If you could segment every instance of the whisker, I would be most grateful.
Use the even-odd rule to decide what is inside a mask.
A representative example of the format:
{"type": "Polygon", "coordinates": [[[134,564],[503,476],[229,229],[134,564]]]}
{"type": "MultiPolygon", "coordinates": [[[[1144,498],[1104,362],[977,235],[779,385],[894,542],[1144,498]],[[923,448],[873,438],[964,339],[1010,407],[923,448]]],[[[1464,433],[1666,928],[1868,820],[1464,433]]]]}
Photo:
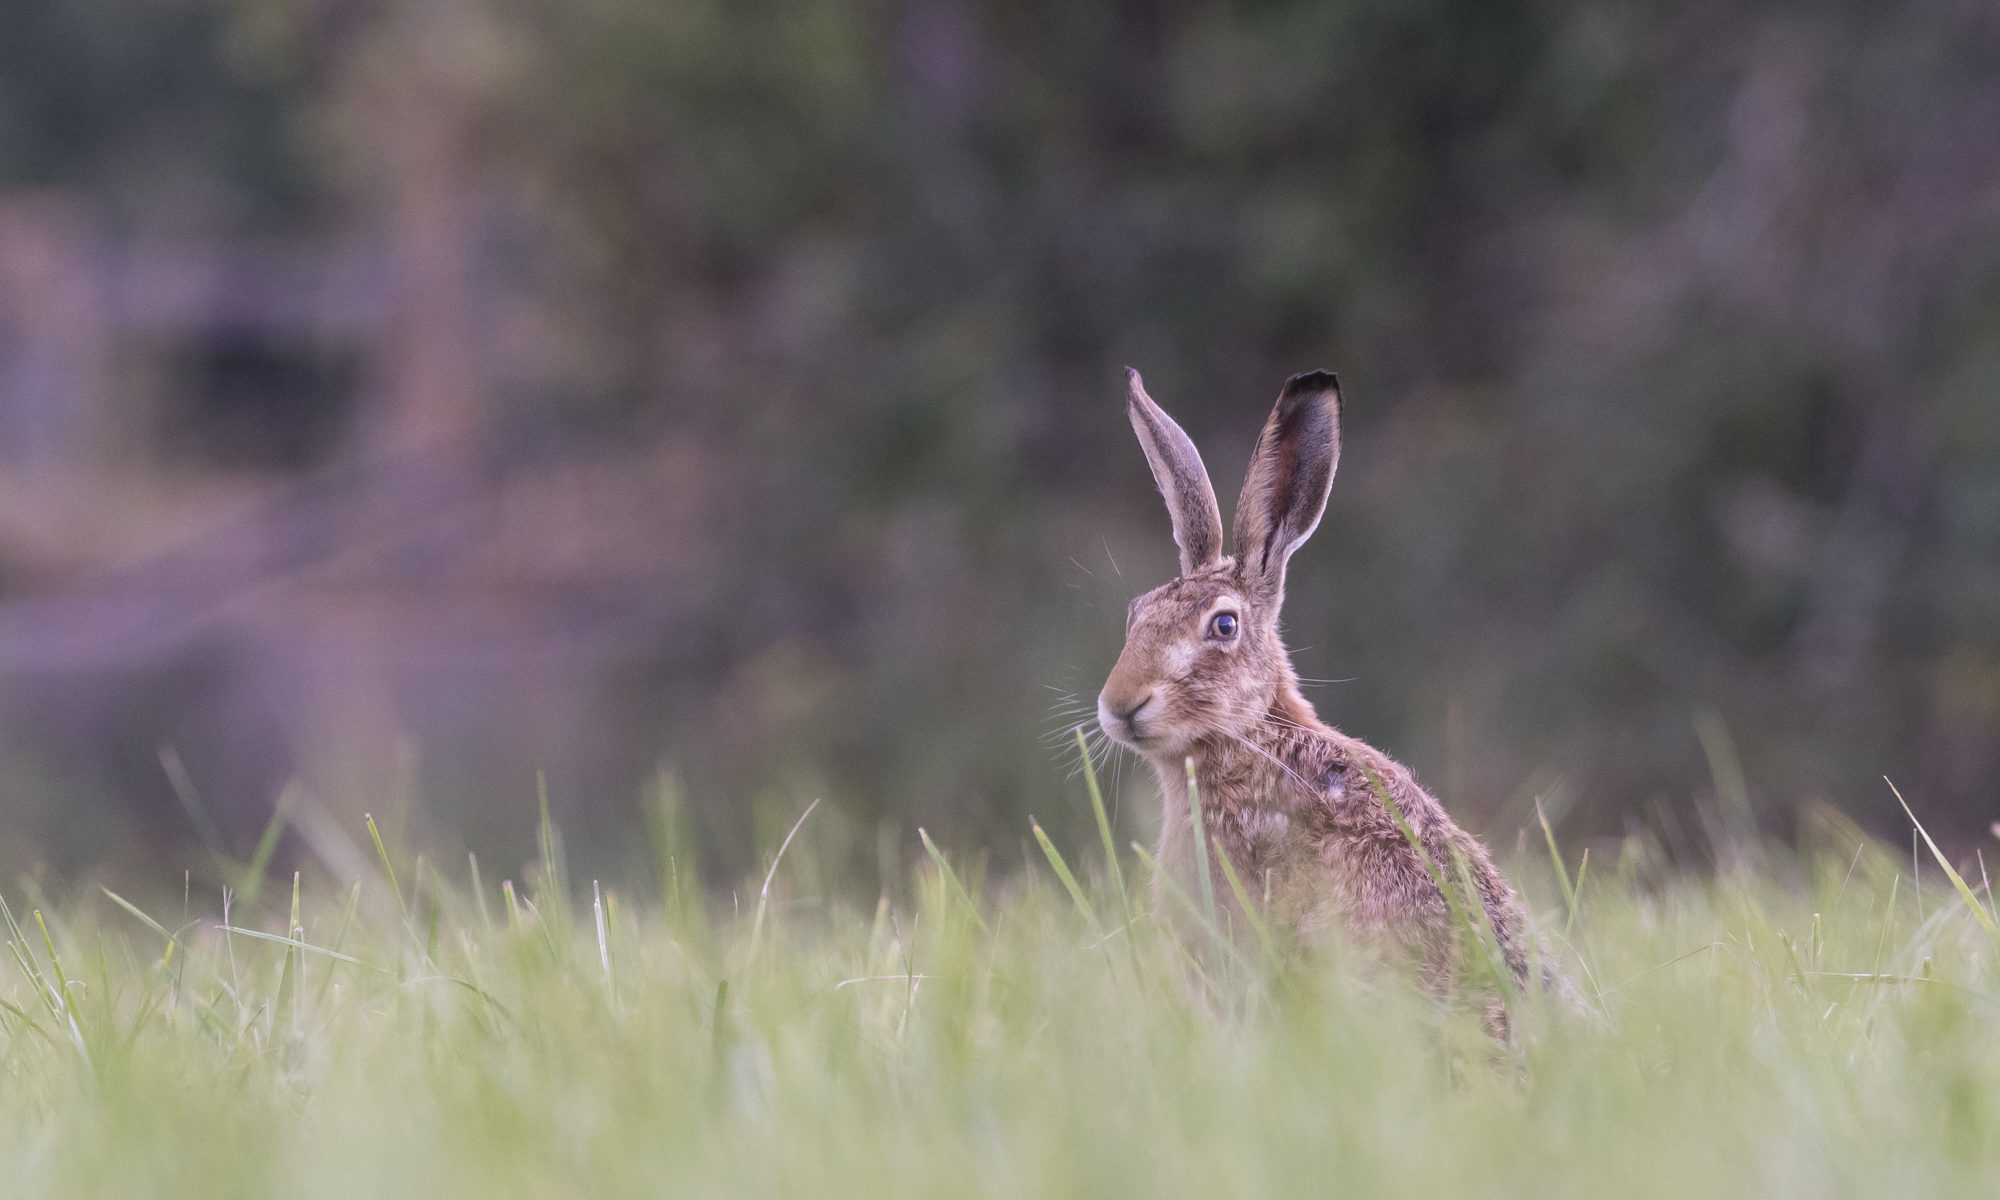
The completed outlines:
{"type": "Polygon", "coordinates": [[[1068,740],[1075,761],[1066,776],[1066,780],[1074,780],[1083,773],[1086,761],[1093,770],[1098,770],[1100,761],[1107,752],[1107,746],[1111,744],[1109,737],[1100,729],[1094,727],[1094,717],[1071,726],[1061,731],[1068,740]],[[1076,734],[1080,729],[1084,734],[1082,747],[1076,745],[1076,734]]]}
{"type": "Polygon", "coordinates": [[[1230,738],[1276,765],[1294,780],[1303,789],[1309,793],[1317,791],[1303,777],[1268,751],[1239,735],[1226,734],[1230,738]]]}
{"type": "MultiPolygon", "coordinates": [[[[1310,734],[1316,731],[1310,727],[1281,716],[1272,711],[1260,715],[1257,720],[1282,728],[1310,734]]],[[[1242,712],[1227,711],[1227,715],[1233,718],[1250,715],[1242,712]]]]}
{"type": "Polygon", "coordinates": [[[1091,728],[1095,720],[1094,716],[1066,724],[1044,735],[1041,740],[1045,743],[1053,746],[1074,742],[1077,731],[1083,731],[1089,738],[1095,731],[1091,728]]]}

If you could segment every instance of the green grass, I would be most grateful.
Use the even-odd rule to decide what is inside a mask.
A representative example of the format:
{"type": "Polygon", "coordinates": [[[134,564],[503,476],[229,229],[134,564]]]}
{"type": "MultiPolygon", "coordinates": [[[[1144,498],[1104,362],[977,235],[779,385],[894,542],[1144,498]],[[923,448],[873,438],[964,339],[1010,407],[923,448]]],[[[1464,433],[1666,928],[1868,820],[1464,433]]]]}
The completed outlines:
{"type": "Polygon", "coordinates": [[[681,872],[665,898],[637,901],[590,886],[488,886],[484,894],[384,848],[378,878],[269,887],[223,922],[219,895],[132,906],[102,891],[51,904],[23,884],[10,890],[0,1017],[0,1196],[790,1196],[1845,1196],[1981,1194],[2000,1179],[2000,951],[1977,874],[1961,890],[1929,861],[1919,886],[1908,855],[1858,841],[1819,857],[1762,852],[1759,863],[1710,880],[1663,877],[1634,844],[1617,867],[1514,863],[1566,968],[1600,1013],[1585,1018],[1527,992],[1516,999],[1519,1051],[1495,1051],[1476,1017],[1335,961],[1275,967],[1261,932],[1218,954],[1187,954],[1115,879],[1098,846],[1042,844],[1049,866],[997,883],[932,849],[874,906],[794,890],[816,853],[809,819],[783,857],[739,892],[697,902],[681,872]]]}

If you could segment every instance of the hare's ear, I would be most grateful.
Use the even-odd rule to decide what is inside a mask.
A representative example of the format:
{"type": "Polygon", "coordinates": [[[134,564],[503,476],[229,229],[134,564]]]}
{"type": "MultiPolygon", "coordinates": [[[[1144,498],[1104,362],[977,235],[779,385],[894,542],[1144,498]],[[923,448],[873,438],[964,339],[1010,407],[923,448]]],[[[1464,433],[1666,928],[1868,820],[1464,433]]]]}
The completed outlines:
{"type": "Polygon", "coordinates": [[[1128,367],[1127,412],[1169,510],[1183,576],[1214,563],[1221,557],[1222,529],[1218,503],[1198,451],[1183,430],[1154,403],[1144,390],[1138,371],[1128,367]]]}
{"type": "Polygon", "coordinates": [[[1312,533],[1323,515],[1339,455],[1339,391],[1336,377],[1330,372],[1316,371],[1289,378],[1256,445],[1235,516],[1234,547],[1245,582],[1266,596],[1282,598],[1286,563],[1295,549],[1312,533]]]}

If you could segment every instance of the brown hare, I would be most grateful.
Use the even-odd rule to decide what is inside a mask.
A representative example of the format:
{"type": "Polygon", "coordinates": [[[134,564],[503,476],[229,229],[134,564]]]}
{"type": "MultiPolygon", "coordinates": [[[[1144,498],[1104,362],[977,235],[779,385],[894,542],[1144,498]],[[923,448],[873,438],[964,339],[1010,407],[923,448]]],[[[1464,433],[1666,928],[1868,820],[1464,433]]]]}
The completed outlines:
{"type": "MultiPolygon", "coordinates": [[[[1279,630],[1287,561],[1322,519],[1340,450],[1339,395],[1336,376],[1321,370],[1289,378],[1256,445],[1235,515],[1233,556],[1224,555],[1220,511],[1201,458],[1187,435],[1147,396],[1138,373],[1128,368],[1127,412],[1170,512],[1181,576],[1130,602],[1124,648],[1097,701],[1103,731],[1145,758],[1158,774],[1166,812],[1157,856],[1162,870],[1194,894],[1199,878],[1187,784],[1191,763],[1209,844],[1231,862],[1238,880],[1274,927],[1307,942],[1333,931],[1360,945],[1413,961],[1423,986],[1441,996],[1476,977],[1463,928],[1432,868],[1461,896],[1468,876],[1508,974],[1526,981],[1529,926],[1519,902],[1479,842],[1462,830],[1404,767],[1378,750],[1321,722],[1301,692],[1279,630]],[[1405,831],[1406,824],[1425,851],[1419,855],[1405,831]]],[[[1212,855],[1212,893],[1226,905],[1234,893],[1212,855]]],[[[1505,1012],[1494,1005],[1487,1017],[1497,1036],[1506,1036],[1505,1012]]],[[[1490,984],[1477,990],[1490,1001],[1498,998],[1490,984]]]]}

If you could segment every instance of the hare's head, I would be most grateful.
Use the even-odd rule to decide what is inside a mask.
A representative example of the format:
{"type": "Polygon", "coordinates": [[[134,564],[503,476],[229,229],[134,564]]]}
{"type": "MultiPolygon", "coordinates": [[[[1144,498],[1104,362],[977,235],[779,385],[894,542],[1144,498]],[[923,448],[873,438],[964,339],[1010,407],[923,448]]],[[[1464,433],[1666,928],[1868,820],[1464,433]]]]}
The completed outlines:
{"type": "Polygon", "coordinates": [[[1335,375],[1321,370],[1289,378],[1257,443],[1235,514],[1233,557],[1222,554],[1222,525],[1215,494],[1192,440],[1146,395],[1138,372],[1128,369],[1127,411],[1166,502],[1180,553],[1181,576],[1131,601],[1124,648],[1098,700],[1098,721],[1110,736],[1152,758],[1174,761],[1200,739],[1241,734],[1265,715],[1281,687],[1296,681],[1278,633],[1287,559],[1315,528],[1324,510],[1339,454],[1339,396],[1335,375]]]}

